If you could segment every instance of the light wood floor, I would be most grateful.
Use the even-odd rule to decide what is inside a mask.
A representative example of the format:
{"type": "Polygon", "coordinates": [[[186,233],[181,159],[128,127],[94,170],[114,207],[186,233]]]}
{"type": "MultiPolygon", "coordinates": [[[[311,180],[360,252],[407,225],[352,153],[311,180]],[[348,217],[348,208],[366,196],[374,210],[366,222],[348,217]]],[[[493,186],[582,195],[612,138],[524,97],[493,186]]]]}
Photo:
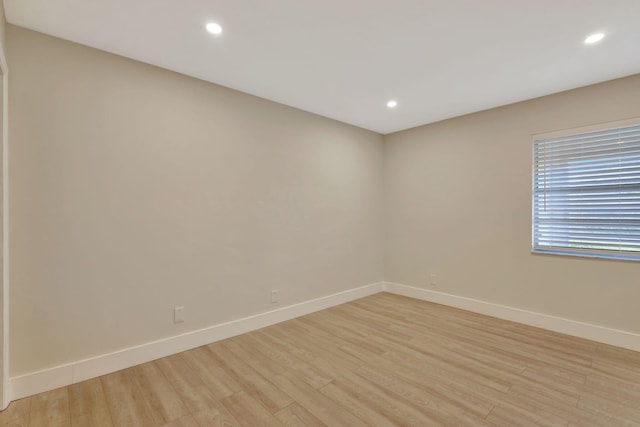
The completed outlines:
{"type": "Polygon", "coordinates": [[[437,426],[640,426],[640,353],[633,352],[417,300],[383,293],[95,379],[14,402],[0,417],[5,426],[80,426],[84,427],[127,426],[203,427],[208,426],[322,426],[437,426]]]}

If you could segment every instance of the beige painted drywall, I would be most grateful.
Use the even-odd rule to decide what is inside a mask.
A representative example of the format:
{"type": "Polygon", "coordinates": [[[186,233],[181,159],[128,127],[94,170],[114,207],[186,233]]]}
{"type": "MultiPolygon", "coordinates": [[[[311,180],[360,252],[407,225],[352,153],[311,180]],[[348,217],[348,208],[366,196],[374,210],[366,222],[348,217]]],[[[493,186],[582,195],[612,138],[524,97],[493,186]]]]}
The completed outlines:
{"type": "Polygon", "coordinates": [[[0,46],[2,46],[3,50],[5,49],[6,29],[6,18],[4,8],[4,0],[0,0],[0,46]]]}
{"type": "Polygon", "coordinates": [[[12,70],[10,85],[11,184],[11,372],[14,376],[227,321],[379,281],[383,262],[381,211],[382,191],[382,139],[380,135],[141,63],[9,25],[8,30],[8,55],[12,70]],[[185,306],[186,323],[173,324],[173,306],[185,306]],[[279,288],[280,303],[270,304],[270,289],[279,288]]]}
{"type": "Polygon", "coordinates": [[[640,263],[547,255],[534,255],[530,252],[531,198],[531,142],[532,134],[636,117],[640,117],[640,74],[625,78],[436,123],[385,136],[385,195],[386,247],[385,278],[390,281],[411,285],[632,332],[640,333],[640,263]],[[429,278],[432,273],[437,275],[437,287],[429,286],[429,278]]]}

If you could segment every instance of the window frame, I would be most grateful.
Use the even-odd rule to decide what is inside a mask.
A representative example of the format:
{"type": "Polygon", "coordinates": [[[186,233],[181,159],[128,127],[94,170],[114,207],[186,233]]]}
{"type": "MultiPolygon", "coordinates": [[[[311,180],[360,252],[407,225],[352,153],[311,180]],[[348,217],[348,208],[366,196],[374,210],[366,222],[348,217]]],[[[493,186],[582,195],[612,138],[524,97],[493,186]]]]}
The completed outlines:
{"type": "Polygon", "coordinates": [[[531,171],[530,175],[531,183],[531,192],[530,196],[531,206],[530,225],[531,241],[530,250],[533,255],[560,255],[578,257],[594,258],[610,260],[640,261],[640,253],[636,254],[628,251],[611,251],[592,249],[591,250],[582,248],[573,249],[569,247],[555,247],[547,249],[536,247],[535,222],[535,202],[536,146],[536,141],[548,139],[565,137],[587,133],[632,126],[640,126],[640,117],[636,117],[617,121],[607,122],[587,126],[533,134],[531,140],[531,171]]]}

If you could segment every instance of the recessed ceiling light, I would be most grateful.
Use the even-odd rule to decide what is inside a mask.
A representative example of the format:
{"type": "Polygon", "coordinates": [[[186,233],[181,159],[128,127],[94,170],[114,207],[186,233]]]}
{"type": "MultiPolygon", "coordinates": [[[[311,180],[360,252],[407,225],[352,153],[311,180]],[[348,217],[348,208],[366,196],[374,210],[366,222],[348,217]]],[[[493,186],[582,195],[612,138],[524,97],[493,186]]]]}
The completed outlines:
{"type": "Polygon", "coordinates": [[[593,44],[598,42],[602,40],[605,36],[605,34],[603,33],[596,33],[589,35],[584,41],[585,44],[593,44]]]}
{"type": "Polygon", "coordinates": [[[394,108],[398,105],[397,101],[393,100],[389,100],[391,101],[388,101],[386,105],[387,105],[388,108],[394,108]]]}
{"type": "Polygon", "coordinates": [[[221,34],[223,30],[221,26],[219,24],[212,22],[208,23],[206,25],[206,30],[212,34],[217,35],[221,34]]]}

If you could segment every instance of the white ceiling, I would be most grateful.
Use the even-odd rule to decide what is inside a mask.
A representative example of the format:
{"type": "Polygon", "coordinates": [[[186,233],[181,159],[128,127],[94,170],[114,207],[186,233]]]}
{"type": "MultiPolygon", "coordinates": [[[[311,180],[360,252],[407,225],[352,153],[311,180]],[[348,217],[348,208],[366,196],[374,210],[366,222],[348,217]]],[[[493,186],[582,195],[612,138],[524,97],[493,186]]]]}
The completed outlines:
{"type": "Polygon", "coordinates": [[[153,0],[4,0],[8,22],[152,64],[385,134],[435,121],[640,72],[640,0],[153,0]],[[584,46],[583,39],[595,31],[607,32],[607,37],[597,45],[584,46]],[[217,37],[205,32],[206,22],[220,22],[225,32],[217,37]],[[399,102],[396,110],[388,110],[385,103],[392,98],[399,102]]]}

